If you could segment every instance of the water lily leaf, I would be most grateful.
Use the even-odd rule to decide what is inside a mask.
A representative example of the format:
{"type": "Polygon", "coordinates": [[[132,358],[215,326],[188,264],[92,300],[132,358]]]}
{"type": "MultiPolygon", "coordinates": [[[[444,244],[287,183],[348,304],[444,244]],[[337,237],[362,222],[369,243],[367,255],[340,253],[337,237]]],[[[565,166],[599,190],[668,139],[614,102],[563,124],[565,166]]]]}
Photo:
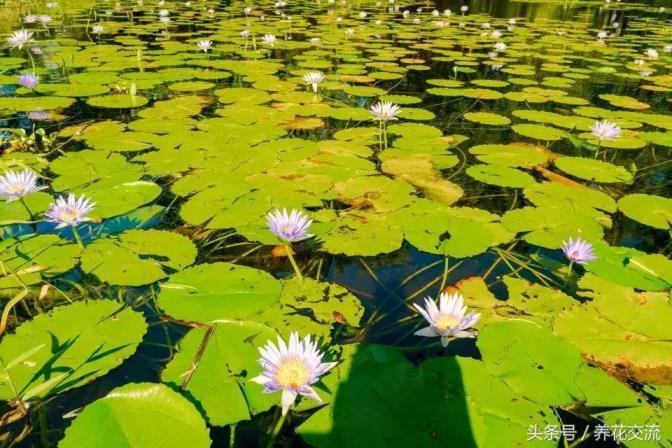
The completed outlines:
{"type": "Polygon", "coordinates": [[[567,133],[566,132],[553,127],[535,124],[518,124],[511,127],[514,132],[520,135],[534,139],[544,141],[556,141],[561,140],[567,137],[567,133]]]}
{"type": "Polygon", "coordinates": [[[125,109],[142,107],[148,103],[148,98],[139,95],[112,94],[114,95],[106,95],[94,97],[87,100],[87,104],[94,107],[114,109],[125,109]]]}
{"type": "Polygon", "coordinates": [[[18,396],[26,400],[58,393],[80,386],[104,375],[134,353],[147,328],[143,316],[129,308],[121,309],[118,303],[106,300],[90,301],[56,307],[49,313],[41,314],[19,326],[14,334],[5,336],[0,344],[0,358],[4,369],[0,377],[0,394],[3,400],[11,400],[18,396]]]}
{"type": "Polygon", "coordinates": [[[532,244],[551,249],[557,249],[562,246],[562,242],[571,237],[575,238],[579,236],[590,241],[602,239],[604,229],[592,213],[584,213],[579,210],[569,213],[566,208],[549,206],[542,207],[525,207],[508,211],[502,217],[502,223],[510,232],[527,232],[522,238],[532,244]]]}
{"type": "Polygon", "coordinates": [[[619,210],[629,218],[646,225],[663,230],[668,229],[672,226],[672,199],[654,195],[640,194],[631,194],[623,197],[619,200],[618,205],[619,210]]]}
{"type": "Polygon", "coordinates": [[[415,444],[425,447],[439,447],[455,443],[461,446],[516,446],[520,431],[525,431],[531,419],[551,422],[551,414],[542,412],[543,407],[530,401],[517,399],[510,388],[487,372],[482,362],[468,358],[442,357],[430,359],[415,369],[396,349],[375,345],[344,346],[343,361],[325,380],[333,396],[331,403],[320,409],[299,426],[297,431],[310,445],[322,448],[379,446],[383,445],[398,448],[415,444]],[[432,400],[437,394],[445,398],[441,400],[432,400]],[[447,418],[453,425],[444,425],[447,418]]]}
{"type": "Polygon", "coordinates": [[[253,318],[262,321],[274,328],[287,340],[290,333],[296,331],[302,334],[309,334],[319,337],[325,342],[329,341],[333,324],[337,323],[358,328],[364,313],[364,309],[359,299],[340,286],[335,284],[319,282],[309,278],[299,279],[295,277],[288,280],[283,281],[283,289],[279,302],[253,318]]]}
{"type": "Polygon", "coordinates": [[[464,118],[469,121],[481,124],[492,126],[506,126],[510,124],[511,120],[504,116],[498,114],[486,112],[469,112],[464,114],[464,118]]]}
{"type": "Polygon", "coordinates": [[[639,402],[636,394],[604,373],[596,369],[589,371],[576,347],[550,330],[525,320],[508,320],[489,324],[480,333],[477,343],[482,354],[487,371],[495,377],[500,379],[520,395],[541,404],[556,406],[568,406],[578,402],[585,402],[589,406],[598,405],[612,407],[637,406],[639,402]],[[597,381],[605,386],[599,391],[589,388],[597,381]]]}
{"type": "Polygon", "coordinates": [[[259,356],[258,347],[265,345],[268,340],[276,342],[276,333],[269,327],[261,323],[249,321],[215,323],[213,330],[199,329],[192,330],[180,341],[178,353],[170,362],[162,373],[162,380],[173,388],[179,388],[186,384],[185,390],[198,404],[203,410],[209,424],[215,426],[223,426],[250,419],[253,415],[266,410],[278,402],[278,395],[262,394],[263,387],[248,381],[262,372],[257,362],[259,356]],[[196,364],[193,362],[201,353],[196,364]]]}
{"type": "Polygon", "coordinates": [[[65,437],[59,445],[64,448],[70,448],[88,446],[130,448],[174,448],[186,446],[197,448],[205,448],[210,446],[210,438],[208,430],[199,412],[188,399],[164,385],[148,383],[131,383],[114,389],[104,397],[85,407],[66,431],[65,437]]]}
{"type": "Polygon", "coordinates": [[[475,155],[478,160],[488,164],[512,167],[517,167],[530,168],[545,163],[548,159],[550,155],[546,149],[539,146],[522,143],[511,143],[509,144],[487,144],[474,146],[469,149],[469,152],[475,155]]]}
{"type": "Polygon", "coordinates": [[[351,256],[361,255],[368,256],[392,252],[400,248],[403,241],[403,233],[396,221],[389,218],[384,214],[377,214],[356,210],[351,213],[342,213],[336,220],[325,223],[316,223],[310,228],[313,232],[323,243],[323,250],[333,254],[343,254],[351,256]]]}
{"type": "Polygon", "coordinates": [[[137,286],[146,285],[167,277],[166,269],[180,270],[192,263],[196,256],[196,248],[189,239],[179,234],[166,231],[152,230],[130,230],[113,239],[109,238],[97,240],[88,245],[82,254],[81,267],[84,272],[97,276],[101,281],[114,285],[137,286]]]}
{"type": "Polygon", "coordinates": [[[586,357],[604,368],[612,371],[618,375],[632,377],[640,381],[652,384],[672,384],[672,366],[670,354],[672,350],[672,336],[670,328],[666,323],[672,315],[672,308],[666,293],[637,293],[633,289],[611,283],[591,275],[585,275],[578,285],[587,290],[584,294],[593,300],[584,304],[576,304],[570,309],[562,312],[553,323],[555,331],[579,347],[586,357]]]}
{"type": "Polygon", "coordinates": [[[554,161],[556,167],[566,173],[576,177],[594,182],[607,183],[632,183],[633,177],[632,173],[623,167],[615,165],[610,163],[588,158],[563,156],[558,158],[554,161]]]}
{"type": "Polygon", "coordinates": [[[228,263],[214,263],[193,266],[170,276],[167,282],[161,284],[161,288],[158,298],[158,306],[175,319],[205,323],[222,320],[242,319],[266,309],[278,301],[281,294],[281,284],[269,274],[260,270],[228,263]]]}
{"type": "Polygon", "coordinates": [[[3,200],[0,204],[0,226],[21,223],[33,222],[41,218],[43,214],[49,207],[53,201],[53,197],[47,193],[43,192],[36,192],[23,198],[23,201],[14,201],[8,202],[3,200]]]}
{"type": "Polygon", "coordinates": [[[662,434],[668,434],[672,427],[672,414],[669,409],[661,406],[649,405],[638,407],[612,410],[597,415],[598,418],[611,428],[615,428],[615,432],[618,434],[621,427],[625,428],[629,427],[642,428],[641,433],[634,429],[634,433],[639,435],[635,437],[629,436],[621,436],[621,441],[625,437],[629,438],[632,437],[632,441],[628,440],[626,445],[630,448],[646,448],[654,444],[664,445],[665,436],[662,434]],[[660,436],[660,442],[651,442],[658,439],[660,436]]]}
{"type": "Polygon", "coordinates": [[[0,260],[2,264],[0,279],[0,289],[11,288],[20,288],[24,285],[33,285],[42,282],[43,278],[49,278],[67,272],[76,266],[80,250],[77,244],[62,239],[56,235],[31,235],[15,239],[7,238],[0,243],[0,260]]]}
{"type": "Polygon", "coordinates": [[[598,259],[585,265],[586,269],[602,278],[620,285],[628,287],[634,287],[648,291],[660,291],[669,288],[669,284],[654,271],[630,264],[630,260],[647,255],[645,253],[632,248],[611,246],[601,240],[594,244],[594,252],[598,259]]]}
{"type": "Polygon", "coordinates": [[[504,187],[521,188],[535,182],[534,177],[527,173],[507,166],[499,165],[479,164],[481,165],[473,165],[467,168],[466,173],[473,178],[485,183],[504,187]]]}

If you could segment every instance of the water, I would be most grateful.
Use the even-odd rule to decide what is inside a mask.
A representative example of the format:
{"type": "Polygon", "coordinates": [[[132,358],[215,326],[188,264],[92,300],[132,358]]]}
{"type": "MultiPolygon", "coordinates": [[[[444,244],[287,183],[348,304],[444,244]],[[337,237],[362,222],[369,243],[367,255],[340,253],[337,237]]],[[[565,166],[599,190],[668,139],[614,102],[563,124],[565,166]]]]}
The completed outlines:
{"type": "MultiPolygon", "coordinates": [[[[20,12],[6,5],[7,32],[28,12],[52,13],[54,23],[34,26],[37,52],[7,50],[2,62],[1,127],[17,134],[4,144],[0,168],[14,168],[26,162],[54,184],[54,192],[76,191],[94,197],[105,222],[80,227],[87,246],[131,228],[157,228],[187,237],[199,248],[195,263],[231,262],[264,270],[283,280],[294,276],[286,257],[274,253],[262,217],[272,207],[302,207],[315,216],[316,241],[295,245],[297,260],[306,276],[346,287],[366,309],[359,330],[336,325],[333,344],[374,343],[397,346],[415,364],[440,356],[483,358],[475,340],[459,340],[442,351],[434,341],[412,335],[422,325],[411,304],[480,276],[499,302],[508,298],[505,276],[520,278],[583,299],[565,280],[566,269],[553,224],[523,230],[500,224],[500,215],[537,204],[523,188],[547,180],[566,185],[581,184],[614,199],[633,193],[670,197],[669,142],[652,145],[637,133],[672,129],[660,116],[669,114],[667,67],[670,23],[665,3],[473,1],[463,16],[458,1],[404,5],[392,14],[372,2],[334,3],[294,2],[276,9],[269,1],[253,5],[249,17],[242,13],[244,3],[194,1],[190,3],[74,2],[47,9],[42,5],[20,12]],[[426,125],[408,130],[391,122],[389,147],[383,148],[376,131],[346,131],[372,126],[367,109],[384,93],[407,110],[398,122],[426,125]],[[548,158],[543,162],[496,163],[468,151],[476,145],[524,142],[548,158]],[[583,172],[552,165],[560,156],[578,156],[625,168],[632,182],[589,180],[583,172]],[[617,121],[631,142],[618,150],[591,140],[586,123],[602,118],[617,121]],[[429,203],[463,208],[457,217],[419,211],[404,217],[399,210],[429,203]],[[30,54],[41,80],[35,93],[15,85],[16,73],[31,71],[30,54]],[[300,78],[308,70],[324,70],[328,78],[313,95],[300,78]],[[61,158],[90,148],[110,155],[104,160],[57,162],[61,158]],[[464,114],[484,111],[508,119],[495,127],[464,114]],[[482,174],[466,171],[485,162],[506,170],[482,174]],[[472,248],[481,228],[492,237],[481,250],[472,248]],[[550,233],[542,243],[524,237],[534,230],[550,233]],[[437,217],[457,223],[441,231],[431,221],[437,217]],[[285,155],[282,138],[303,139],[285,155]],[[263,33],[274,33],[278,39],[274,47],[261,42],[263,33]],[[199,52],[196,41],[213,40],[212,51],[199,52]],[[556,113],[555,117],[524,115],[527,110],[556,113]],[[512,129],[511,125],[540,124],[549,128],[512,129]],[[508,48],[492,56],[495,42],[505,42],[508,48]],[[660,56],[646,59],[643,51],[655,47],[660,56]],[[127,183],[154,182],[131,191],[127,183]],[[437,248],[446,241],[452,242],[445,256],[437,248]],[[170,22],[160,23],[161,9],[167,9],[170,22]],[[24,103],[2,102],[3,98],[25,98],[24,103]],[[596,34],[603,29],[608,35],[600,44],[596,34]],[[560,120],[579,117],[575,127],[560,120]],[[25,153],[33,154],[18,164],[16,156],[25,153]],[[569,134],[547,138],[556,129],[569,134]],[[266,141],[281,144],[261,150],[266,141]],[[25,139],[40,128],[34,142],[25,139]],[[382,184],[367,183],[374,174],[382,184]],[[184,97],[185,102],[162,103],[184,97]]],[[[74,298],[111,298],[134,306],[151,325],[136,354],[106,375],[48,401],[46,421],[34,415],[32,434],[20,436],[22,421],[8,428],[7,438],[23,446],[51,446],[62,438],[72,413],[128,382],[161,382],[161,374],[190,327],[160,311],[155,280],[130,284],[111,267],[96,268],[82,260],[81,269],[65,269],[49,279],[74,298]]],[[[618,246],[669,256],[670,231],[609,209],[589,208],[602,227],[580,223],[587,236],[618,246]]],[[[275,413],[265,412],[237,426],[237,446],[255,446],[264,440],[275,413]]],[[[165,277],[187,267],[167,264],[174,255],[145,249],[137,258],[159,262],[165,277]]],[[[33,227],[12,222],[2,228],[5,237],[33,234],[33,227]]],[[[281,437],[283,446],[305,446],[306,442],[287,428],[281,437]]],[[[212,430],[215,447],[229,442],[230,429],[212,430]]],[[[38,310],[29,307],[11,316],[10,329],[38,310]]],[[[135,265],[124,253],[107,252],[111,263],[135,265]]],[[[51,292],[44,309],[67,301],[51,292]]],[[[56,233],[52,225],[38,224],[39,233],[56,233]]],[[[603,270],[594,272],[613,281],[620,275],[603,270]]],[[[13,297],[18,287],[0,289],[3,296],[13,297]]],[[[562,421],[587,422],[573,413],[562,421]]],[[[474,445],[472,435],[458,443],[474,445]]],[[[74,233],[59,234],[74,242],[74,233]]],[[[581,211],[566,207],[566,215],[581,211]]]]}

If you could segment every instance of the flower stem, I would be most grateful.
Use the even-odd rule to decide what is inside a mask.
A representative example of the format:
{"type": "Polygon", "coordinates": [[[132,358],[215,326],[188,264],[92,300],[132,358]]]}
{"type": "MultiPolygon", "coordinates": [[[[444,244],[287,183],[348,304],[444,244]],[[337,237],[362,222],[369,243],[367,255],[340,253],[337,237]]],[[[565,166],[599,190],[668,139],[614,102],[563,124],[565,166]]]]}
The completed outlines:
{"type": "Polygon", "coordinates": [[[285,247],[287,255],[292,266],[298,278],[302,281],[303,277],[299,268],[293,256],[291,244],[286,244],[285,247]]]}
{"type": "Polygon", "coordinates": [[[566,282],[565,286],[567,287],[569,285],[572,273],[573,263],[571,260],[568,266],[568,270],[567,275],[566,282]]]}
{"type": "Polygon", "coordinates": [[[19,199],[19,201],[28,213],[29,219],[31,222],[31,226],[34,232],[37,230],[35,222],[35,218],[32,212],[26,203],[23,197],[19,199]]]}
{"type": "Polygon", "coordinates": [[[272,432],[268,443],[266,447],[267,448],[272,448],[274,445],[276,439],[283,425],[286,418],[286,414],[281,411],[281,414],[272,432]]]}
{"type": "Polygon", "coordinates": [[[80,249],[84,250],[85,248],[85,246],[80,234],[79,233],[76,226],[73,225],[72,228],[73,234],[80,249]]]}

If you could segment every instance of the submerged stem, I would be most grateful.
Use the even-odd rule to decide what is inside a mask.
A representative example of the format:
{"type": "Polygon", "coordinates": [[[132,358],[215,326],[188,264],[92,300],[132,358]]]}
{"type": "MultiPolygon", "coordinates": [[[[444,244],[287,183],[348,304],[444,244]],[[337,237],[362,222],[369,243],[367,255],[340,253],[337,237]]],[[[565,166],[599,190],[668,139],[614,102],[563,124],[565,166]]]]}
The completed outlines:
{"type": "Polygon", "coordinates": [[[292,266],[298,278],[302,281],[303,277],[299,268],[293,256],[292,249],[290,244],[286,244],[285,246],[287,255],[292,266]]]}
{"type": "Polygon", "coordinates": [[[271,434],[269,441],[267,445],[267,448],[272,448],[274,445],[276,439],[283,425],[286,418],[286,414],[281,411],[281,414],[271,434]]]}
{"type": "Polygon", "coordinates": [[[85,249],[85,246],[80,234],[75,225],[73,225],[72,228],[73,234],[77,243],[79,247],[83,250],[85,249]]]}

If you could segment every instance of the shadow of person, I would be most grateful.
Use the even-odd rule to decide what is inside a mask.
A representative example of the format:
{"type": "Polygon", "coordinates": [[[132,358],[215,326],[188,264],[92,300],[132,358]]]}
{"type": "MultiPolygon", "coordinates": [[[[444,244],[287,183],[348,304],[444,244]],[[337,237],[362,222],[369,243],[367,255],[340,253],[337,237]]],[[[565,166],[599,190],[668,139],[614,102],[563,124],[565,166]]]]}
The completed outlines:
{"type": "MultiPolygon", "coordinates": [[[[346,447],[351,448],[397,447],[402,448],[445,447],[449,446],[464,448],[475,447],[460,366],[456,357],[448,356],[430,359],[415,367],[397,348],[372,344],[345,346],[343,356],[344,360],[333,373],[324,379],[323,390],[319,393],[324,396],[327,389],[332,395],[330,403],[319,410],[298,427],[297,431],[306,442],[318,448],[346,447]]],[[[481,363],[477,360],[462,359],[468,362],[481,363]]]]}

